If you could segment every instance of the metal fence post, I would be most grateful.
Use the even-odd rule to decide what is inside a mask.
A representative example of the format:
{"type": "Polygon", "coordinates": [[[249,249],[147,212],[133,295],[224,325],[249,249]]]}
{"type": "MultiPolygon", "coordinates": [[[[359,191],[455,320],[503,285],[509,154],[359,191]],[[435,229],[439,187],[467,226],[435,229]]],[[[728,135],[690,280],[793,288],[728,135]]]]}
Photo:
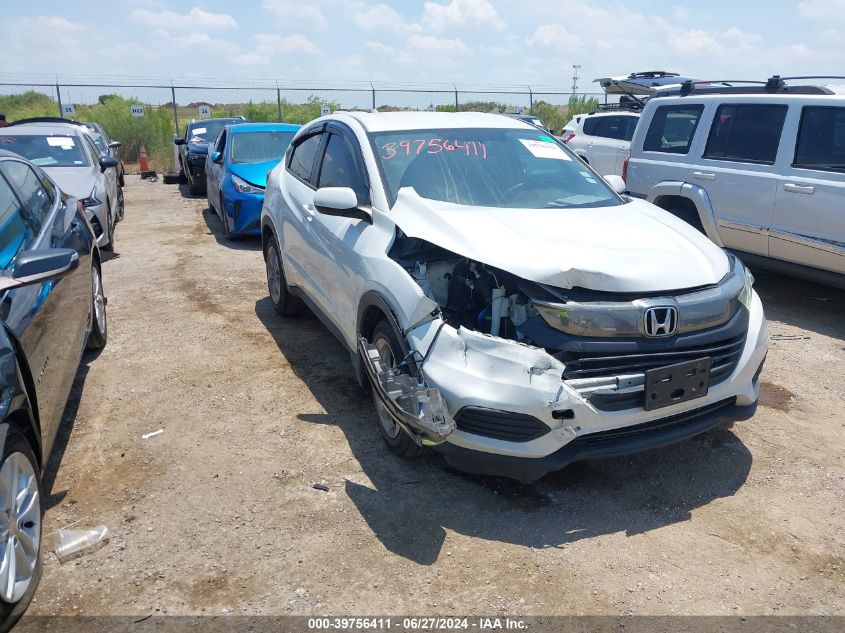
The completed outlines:
{"type": "Polygon", "coordinates": [[[282,123],[282,105],[280,89],[277,82],[277,106],[278,118],[278,122],[282,123]]]}
{"type": "Polygon", "coordinates": [[[453,82],[453,85],[455,93],[455,112],[459,112],[459,101],[458,90],[455,84],[453,82]]]}
{"type": "Polygon", "coordinates": [[[57,82],[55,87],[56,87],[57,100],[58,104],[58,108],[59,114],[57,115],[61,118],[64,118],[62,104],[60,89],[58,82],[57,82]]]}
{"type": "Polygon", "coordinates": [[[179,136],[179,123],[178,118],[176,97],[175,88],[172,84],[171,86],[172,103],[175,126],[175,133],[179,136]]]}
{"type": "Polygon", "coordinates": [[[372,110],[376,110],[376,91],[372,82],[370,82],[372,97],[372,110]]]}
{"type": "Polygon", "coordinates": [[[534,101],[533,98],[533,92],[531,86],[529,86],[531,85],[527,86],[529,93],[529,114],[533,114],[534,101]]]}

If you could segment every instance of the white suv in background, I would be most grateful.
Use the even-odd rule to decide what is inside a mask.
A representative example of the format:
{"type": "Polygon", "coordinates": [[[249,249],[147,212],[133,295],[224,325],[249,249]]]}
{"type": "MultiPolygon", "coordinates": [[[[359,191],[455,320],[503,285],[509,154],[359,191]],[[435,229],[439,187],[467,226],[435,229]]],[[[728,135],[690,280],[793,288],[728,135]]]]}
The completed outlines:
{"type": "Polygon", "coordinates": [[[765,86],[704,88],[689,84],[671,96],[650,98],[642,113],[642,122],[635,135],[625,176],[630,194],[650,201],[690,223],[716,243],[738,253],[747,263],[839,286],[845,286],[845,95],[820,86],[790,86],[775,76],[765,86]]]}
{"type": "Polygon", "coordinates": [[[624,161],[629,154],[630,144],[640,117],[640,111],[615,110],[614,111],[598,112],[576,116],[565,126],[562,138],[573,151],[601,175],[621,175],[624,161]]]}

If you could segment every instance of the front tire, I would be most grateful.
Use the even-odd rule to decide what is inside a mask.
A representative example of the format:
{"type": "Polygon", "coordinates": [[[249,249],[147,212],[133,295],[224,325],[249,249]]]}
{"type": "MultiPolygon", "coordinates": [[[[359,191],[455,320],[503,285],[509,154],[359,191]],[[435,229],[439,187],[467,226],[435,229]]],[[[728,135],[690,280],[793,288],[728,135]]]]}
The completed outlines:
{"type": "Polygon", "coordinates": [[[0,469],[0,531],[0,606],[0,633],[8,632],[21,617],[32,600],[42,573],[41,538],[43,511],[43,497],[41,475],[32,447],[20,432],[13,428],[6,437],[0,469]]]}
{"type": "Polygon", "coordinates": [[[268,246],[265,254],[268,289],[271,301],[277,314],[284,317],[298,316],[303,311],[304,305],[301,299],[293,296],[288,289],[280,254],[277,243],[274,239],[268,246]]]}
{"type": "Polygon", "coordinates": [[[107,324],[106,306],[100,268],[95,264],[91,267],[92,290],[91,327],[86,346],[90,350],[98,350],[104,348],[107,342],[108,331],[107,324]]]}
{"type": "Polygon", "coordinates": [[[223,235],[227,240],[231,240],[233,236],[229,228],[228,223],[224,200],[222,192],[219,199],[219,207],[220,215],[219,215],[221,222],[223,231],[223,235]]]}
{"type": "MultiPolygon", "coordinates": [[[[402,458],[409,459],[419,456],[424,452],[424,448],[419,445],[401,428],[393,421],[380,399],[374,387],[372,387],[373,397],[379,424],[379,430],[390,451],[402,458]]],[[[387,319],[383,319],[377,325],[373,333],[371,342],[376,348],[383,362],[391,367],[395,367],[398,359],[402,359],[402,348],[393,329],[387,319]]]]}
{"type": "Polygon", "coordinates": [[[122,221],[125,215],[125,199],[122,187],[122,184],[117,191],[117,203],[118,211],[115,223],[122,221]]]}
{"type": "Polygon", "coordinates": [[[106,229],[108,237],[108,243],[101,247],[104,251],[114,252],[114,225],[115,223],[112,218],[112,213],[111,208],[109,205],[107,208],[106,222],[107,226],[106,229]]]}

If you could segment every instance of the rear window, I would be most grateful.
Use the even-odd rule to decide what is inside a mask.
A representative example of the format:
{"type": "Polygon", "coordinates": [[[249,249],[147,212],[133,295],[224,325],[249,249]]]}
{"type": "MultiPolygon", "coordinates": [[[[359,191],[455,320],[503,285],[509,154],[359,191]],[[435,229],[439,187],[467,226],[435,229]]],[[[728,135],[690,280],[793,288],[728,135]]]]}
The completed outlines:
{"type": "Polygon", "coordinates": [[[703,105],[668,105],[658,107],[655,111],[643,145],[643,150],[667,153],[682,154],[688,154],[691,142],[703,111],[703,105]]]}
{"type": "Polygon", "coordinates": [[[788,109],[786,105],[758,104],[724,104],[717,109],[709,135],[704,158],[766,164],[773,164],[775,161],[785,117],[788,109]]]}
{"type": "Polygon", "coordinates": [[[845,172],[845,108],[839,107],[804,106],[802,113],[794,162],[794,167],[828,171],[845,172]]]}
{"type": "Polygon", "coordinates": [[[0,148],[11,151],[42,167],[77,167],[90,165],[86,154],[81,145],[80,139],[72,136],[52,135],[16,135],[8,134],[0,134],[0,148]]]}

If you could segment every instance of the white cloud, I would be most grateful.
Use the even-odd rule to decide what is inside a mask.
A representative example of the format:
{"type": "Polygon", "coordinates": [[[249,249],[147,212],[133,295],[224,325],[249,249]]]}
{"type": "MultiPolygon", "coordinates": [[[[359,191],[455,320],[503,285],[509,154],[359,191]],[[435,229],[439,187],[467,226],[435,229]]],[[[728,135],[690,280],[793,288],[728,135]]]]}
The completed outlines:
{"type": "Polygon", "coordinates": [[[352,11],[352,18],[354,23],[361,28],[366,29],[376,29],[384,31],[398,31],[418,27],[409,23],[396,11],[391,7],[385,4],[381,3],[371,5],[360,3],[354,3],[351,7],[352,11]]]}
{"type": "Polygon", "coordinates": [[[380,55],[392,55],[396,52],[394,48],[377,41],[366,41],[365,46],[376,53],[380,55]]]}
{"type": "Polygon", "coordinates": [[[260,65],[265,66],[276,62],[278,57],[295,54],[310,55],[320,55],[321,49],[303,35],[297,34],[286,36],[281,36],[274,34],[255,34],[254,39],[254,47],[250,50],[232,56],[232,62],[237,65],[246,66],[260,65]]]}
{"type": "Polygon", "coordinates": [[[165,28],[175,30],[182,30],[193,29],[198,31],[209,30],[224,30],[238,27],[238,23],[231,15],[223,13],[213,13],[205,11],[197,7],[193,7],[187,14],[181,14],[171,11],[151,11],[144,9],[134,9],[129,16],[130,21],[158,28],[165,28]]]}
{"type": "Polygon", "coordinates": [[[442,38],[431,35],[426,35],[416,34],[407,39],[409,47],[423,53],[456,55],[467,55],[471,53],[470,48],[459,38],[442,38]]]}
{"type": "Polygon", "coordinates": [[[798,14],[802,17],[814,20],[840,20],[845,19],[845,0],[806,0],[798,3],[797,8],[798,14]]]}
{"type": "Polygon", "coordinates": [[[425,2],[421,23],[426,26],[437,29],[446,28],[460,28],[470,24],[475,24],[491,26],[498,29],[504,28],[505,24],[495,7],[487,0],[450,0],[446,5],[435,2],[425,2]]]}
{"type": "Polygon", "coordinates": [[[327,21],[322,12],[317,0],[262,0],[261,7],[279,18],[282,25],[297,27],[306,30],[310,28],[323,29],[327,27],[327,21]]]}

